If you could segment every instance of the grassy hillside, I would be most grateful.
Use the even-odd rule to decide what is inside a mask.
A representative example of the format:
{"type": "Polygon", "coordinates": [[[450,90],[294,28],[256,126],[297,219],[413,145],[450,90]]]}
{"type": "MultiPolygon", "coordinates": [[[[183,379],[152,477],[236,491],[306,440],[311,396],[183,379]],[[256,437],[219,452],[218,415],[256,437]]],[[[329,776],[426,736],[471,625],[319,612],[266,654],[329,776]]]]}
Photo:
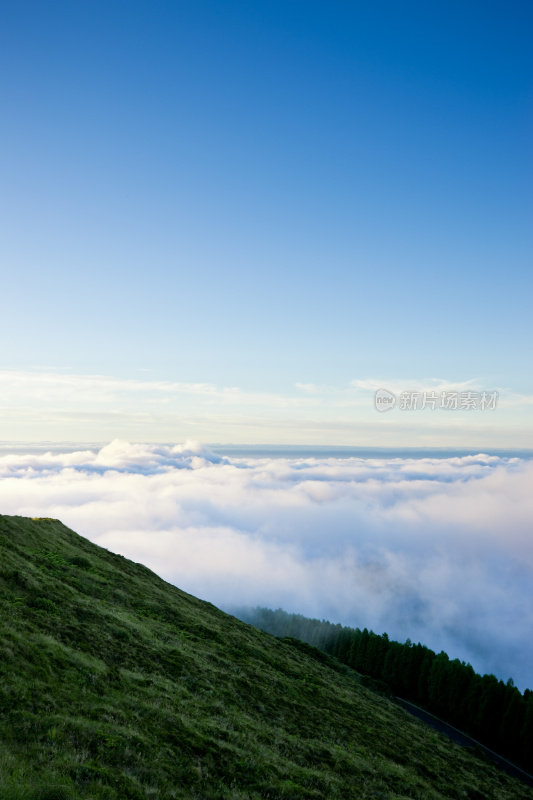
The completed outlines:
{"type": "Polygon", "coordinates": [[[179,798],[254,800],[261,798],[337,798],[408,799],[466,798],[470,800],[532,800],[533,792],[472,753],[462,749],[428,729],[387,700],[361,686],[356,673],[307,646],[276,639],[167,584],[144,567],[92,545],[56,520],[0,516],[0,799],[5,800],[41,800],[179,798]]]}
{"type": "Polygon", "coordinates": [[[509,680],[506,684],[492,675],[478,675],[471,665],[449,657],[445,652],[437,653],[422,644],[402,643],[390,639],[387,634],[378,635],[371,631],[351,628],[278,610],[257,607],[231,610],[238,618],[278,637],[295,637],[321,650],[357,671],[389,686],[389,693],[421,706],[441,719],[470,735],[490,749],[502,755],[529,772],[533,772],[533,692],[527,688],[522,694],[509,680]]]}

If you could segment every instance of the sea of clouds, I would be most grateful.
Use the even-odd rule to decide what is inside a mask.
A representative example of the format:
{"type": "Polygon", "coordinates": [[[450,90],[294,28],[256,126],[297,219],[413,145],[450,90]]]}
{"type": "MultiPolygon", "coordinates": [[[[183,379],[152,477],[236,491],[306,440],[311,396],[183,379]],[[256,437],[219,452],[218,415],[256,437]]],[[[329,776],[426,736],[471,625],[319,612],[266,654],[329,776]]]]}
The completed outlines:
{"type": "Polygon", "coordinates": [[[99,449],[63,449],[30,453],[4,450],[0,453],[0,511],[5,514],[55,517],[97,544],[145,564],[167,580],[189,592],[227,609],[245,605],[262,605],[388,633],[393,639],[418,641],[470,662],[476,670],[513,678],[520,688],[533,687],[533,460],[482,454],[461,457],[393,458],[286,457],[220,456],[195,443],[173,446],[138,444],[115,441],[99,449]]]}

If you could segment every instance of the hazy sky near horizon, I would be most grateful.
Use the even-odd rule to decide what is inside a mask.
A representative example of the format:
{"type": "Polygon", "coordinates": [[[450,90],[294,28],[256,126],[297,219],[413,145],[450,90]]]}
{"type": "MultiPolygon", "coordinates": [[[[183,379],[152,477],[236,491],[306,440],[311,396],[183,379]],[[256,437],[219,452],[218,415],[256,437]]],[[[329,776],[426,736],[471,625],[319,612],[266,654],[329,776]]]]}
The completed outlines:
{"type": "Polygon", "coordinates": [[[399,445],[532,446],[532,165],[533,5],[521,2],[259,2],[7,1],[0,3],[0,68],[2,92],[0,231],[0,268],[2,273],[0,439],[103,441],[119,436],[140,441],[229,441],[399,445]],[[502,402],[494,413],[377,413],[371,404],[375,387],[399,391],[435,387],[499,391],[502,402]]]}

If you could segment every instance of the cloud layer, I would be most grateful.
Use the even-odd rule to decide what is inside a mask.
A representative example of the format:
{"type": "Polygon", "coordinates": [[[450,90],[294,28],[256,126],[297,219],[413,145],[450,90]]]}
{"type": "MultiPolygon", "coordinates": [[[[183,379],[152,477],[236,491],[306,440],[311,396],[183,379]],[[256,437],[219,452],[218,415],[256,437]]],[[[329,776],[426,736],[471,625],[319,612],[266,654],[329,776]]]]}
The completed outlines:
{"type": "Polygon", "coordinates": [[[460,383],[434,378],[412,380],[360,379],[338,386],[298,383],[280,388],[277,392],[200,383],[51,372],[0,370],[0,439],[103,442],[115,437],[138,441],[172,441],[191,438],[214,442],[252,443],[272,442],[294,444],[404,447],[408,446],[507,447],[533,447],[532,410],[533,396],[522,395],[472,379],[460,383]],[[491,410],[444,410],[438,407],[402,411],[400,399],[402,392],[478,392],[498,389],[498,407],[491,410]],[[375,392],[379,389],[391,390],[400,400],[388,413],[379,413],[375,407],[375,392]]]}
{"type": "Polygon", "coordinates": [[[261,604],[388,633],[401,641],[407,637],[471,662],[476,669],[514,678],[520,687],[533,686],[533,605],[532,601],[533,570],[533,461],[482,455],[459,458],[223,458],[192,442],[177,446],[133,444],[116,440],[98,450],[4,454],[0,456],[0,505],[1,513],[56,517],[96,543],[145,564],[185,590],[227,608],[245,604],[261,604]]]}

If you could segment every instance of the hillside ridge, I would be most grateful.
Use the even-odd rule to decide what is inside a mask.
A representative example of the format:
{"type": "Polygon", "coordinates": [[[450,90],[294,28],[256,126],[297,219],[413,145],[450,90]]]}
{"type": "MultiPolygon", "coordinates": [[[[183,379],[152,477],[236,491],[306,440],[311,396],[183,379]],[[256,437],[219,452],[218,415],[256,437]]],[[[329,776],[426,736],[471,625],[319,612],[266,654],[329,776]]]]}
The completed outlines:
{"type": "Polygon", "coordinates": [[[443,798],[478,800],[533,800],[533,792],[518,781],[502,773],[477,754],[462,749],[422,725],[392,703],[361,685],[359,675],[339,662],[270,636],[169,584],[142,565],[96,546],[56,520],[0,516],[0,797],[4,800],[133,800],[184,798],[203,800],[317,799],[439,800],[443,798]]]}
{"type": "Polygon", "coordinates": [[[355,628],[272,609],[257,607],[231,610],[238,618],[276,636],[297,638],[333,657],[380,685],[387,695],[400,697],[411,706],[420,708],[483,747],[493,756],[497,754],[498,763],[512,769],[533,786],[533,693],[528,688],[521,693],[510,678],[506,683],[491,674],[479,675],[471,665],[456,658],[452,659],[443,651],[437,653],[419,642],[415,644],[409,638],[403,643],[390,638],[386,633],[379,635],[368,629],[355,628]]]}

